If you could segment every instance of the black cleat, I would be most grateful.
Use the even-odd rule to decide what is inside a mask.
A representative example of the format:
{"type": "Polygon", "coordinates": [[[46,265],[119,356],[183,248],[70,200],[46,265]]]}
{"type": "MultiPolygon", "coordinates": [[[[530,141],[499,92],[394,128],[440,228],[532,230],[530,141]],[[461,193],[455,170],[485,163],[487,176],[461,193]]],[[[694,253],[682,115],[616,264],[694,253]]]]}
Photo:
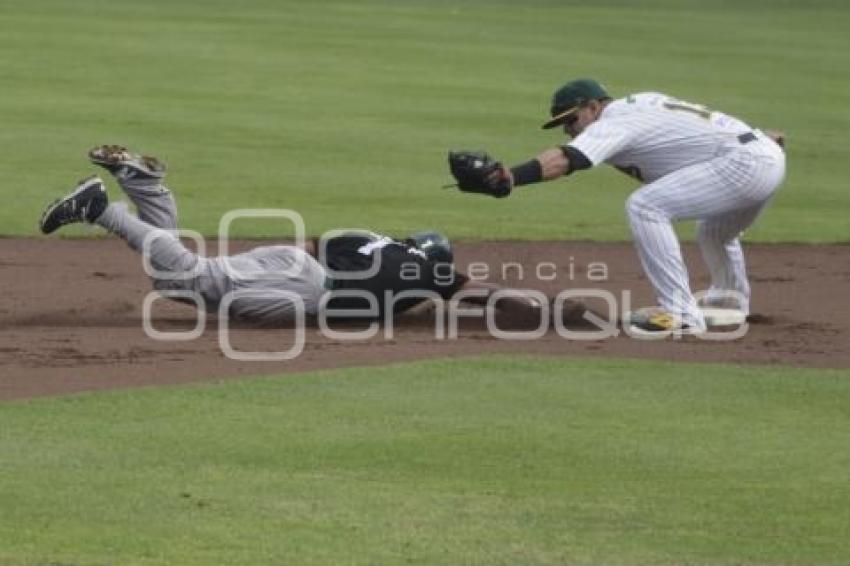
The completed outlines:
{"type": "Polygon", "coordinates": [[[89,150],[88,155],[91,162],[106,169],[120,180],[162,179],[165,175],[166,165],[154,157],[137,154],[132,152],[125,147],[117,145],[102,145],[89,150]]]}
{"type": "Polygon", "coordinates": [[[50,204],[43,212],[40,222],[40,229],[45,234],[49,234],[66,224],[82,222],[94,222],[104,211],[108,204],[108,196],[102,180],[95,175],[80,182],[74,191],[50,204]]]}

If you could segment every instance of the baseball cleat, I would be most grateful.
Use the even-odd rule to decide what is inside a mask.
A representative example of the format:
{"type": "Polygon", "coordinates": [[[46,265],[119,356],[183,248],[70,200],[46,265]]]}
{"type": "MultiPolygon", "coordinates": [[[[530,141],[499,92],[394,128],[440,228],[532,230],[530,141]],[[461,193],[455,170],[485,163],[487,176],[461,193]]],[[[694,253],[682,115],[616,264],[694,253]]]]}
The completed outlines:
{"type": "Polygon", "coordinates": [[[72,192],[48,205],[42,215],[40,222],[40,229],[45,234],[49,234],[67,224],[81,222],[93,222],[101,215],[108,205],[108,196],[102,180],[95,175],[81,181],[72,192]]]}
{"type": "Polygon", "coordinates": [[[149,179],[162,179],[166,171],[166,165],[153,156],[146,156],[131,152],[128,148],[117,145],[102,145],[89,150],[88,155],[91,162],[106,169],[120,180],[149,179]]]}
{"type": "Polygon", "coordinates": [[[644,339],[659,339],[674,335],[680,336],[685,335],[699,335],[705,331],[698,327],[684,323],[676,317],[658,308],[648,308],[628,313],[624,318],[624,324],[629,326],[628,334],[634,337],[644,339]]]}

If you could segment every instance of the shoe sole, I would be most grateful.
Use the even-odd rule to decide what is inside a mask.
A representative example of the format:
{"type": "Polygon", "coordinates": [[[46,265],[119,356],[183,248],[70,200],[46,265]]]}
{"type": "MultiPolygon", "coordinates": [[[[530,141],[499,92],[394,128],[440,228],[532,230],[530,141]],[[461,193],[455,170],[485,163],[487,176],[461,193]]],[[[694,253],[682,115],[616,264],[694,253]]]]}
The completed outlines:
{"type": "Polygon", "coordinates": [[[684,336],[700,336],[706,332],[703,330],[698,330],[690,327],[684,328],[679,328],[667,330],[647,330],[635,325],[630,324],[627,333],[630,337],[642,340],[661,340],[673,337],[680,338],[684,336]]]}
{"type": "Polygon", "coordinates": [[[108,157],[120,152],[130,154],[129,150],[125,147],[116,145],[102,145],[91,149],[88,153],[89,160],[94,164],[108,168],[120,166],[124,160],[118,159],[110,159],[108,157]],[[100,158],[94,154],[99,150],[104,150],[108,158],[100,158]]]}
{"type": "Polygon", "coordinates": [[[166,165],[153,156],[145,156],[131,152],[127,147],[116,145],[102,145],[91,149],[88,153],[89,160],[94,164],[103,167],[113,173],[121,167],[128,167],[142,174],[152,178],[160,178],[164,177],[166,170],[166,165]],[[158,165],[160,169],[153,169],[149,168],[144,164],[144,160],[149,160],[158,165]],[[99,157],[94,153],[99,150],[105,150],[106,158],[99,157]],[[110,157],[114,156],[119,153],[127,155],[130,159],[125,159],[122,157],[111,159],[110,157]]]}
{"type": "Polygon", "coordinates": [[[45,228],[45,220],[59,208],[64,203],[74,198],[95,185],[99,185],[103,188],[103,182],[96,174],[80,181],[76,189],[71,193],[63,197],[56,200],[47,207],[42,214],[39,224],[42,233],[49,234],[55,231],[62,226],[67,224],[60,224],[48,231],[45,228]]]}

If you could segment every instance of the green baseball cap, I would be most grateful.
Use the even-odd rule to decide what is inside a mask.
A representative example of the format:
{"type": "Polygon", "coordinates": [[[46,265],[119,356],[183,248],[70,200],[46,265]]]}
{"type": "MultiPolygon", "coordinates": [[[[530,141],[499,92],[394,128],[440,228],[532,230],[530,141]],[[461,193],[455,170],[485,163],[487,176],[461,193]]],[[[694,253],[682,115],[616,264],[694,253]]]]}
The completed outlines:
{"type": "Polygon", "coordinates": [[[552,118],[543,125],[542,129],[549,129],[564,123],[567,117],[576,112],[581,105],[591,100],[605,99],[610,97],[606,90],[596,81],[592,79],[578,79],[567,83],[554,92],[550,112],[552,118]]]}

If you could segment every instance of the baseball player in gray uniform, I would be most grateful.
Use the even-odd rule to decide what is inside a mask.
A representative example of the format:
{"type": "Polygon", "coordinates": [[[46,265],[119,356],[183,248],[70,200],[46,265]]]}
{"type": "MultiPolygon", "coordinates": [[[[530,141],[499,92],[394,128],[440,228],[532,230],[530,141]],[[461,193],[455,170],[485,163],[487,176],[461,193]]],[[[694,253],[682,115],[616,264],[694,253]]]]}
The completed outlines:
{"type": "Polygon", "coordinates": [[[231,294],[232,299],[228,314],[236,320],[272,325],[292,321],[298,309],[303,309],[304,315],[315,315],[329,284],[325,269],[310,255],[298,247],[281,245],[259,247],[242,254],[224,257],[202,257],[186,248],[173,231],[178,227],[176,203],[171,192],[163,184],[165,166],[156,158],[135,154],[120,146],[108,145],[94,148],[89,153],[90,160],[111,172],[123,190],[136,207],[138,215],[131,214],[125,202],[109,203],[103,181],[95,176],[85,179],[69,194],[48,206],[43,213],[40,224],[43,233],[51,233],[66,224],[84,221],[95,223],[125,240],[131,248],[145,255],[156,273],[153,283],[156,290],[182,292],[202,299],[207,309],[217,309],[225,296],[231,294]]]}
{"type": "Polygon", "coordinates": [[[706,328],[704,316],[689,286],[688,277],[672,222],[691,219],[698,220],[698,242],[711,275],[711,285],[705,300],[706,305],[728,305],[731,296],[742,313],[749,313],[750,291],[739,235],[758,217],[785,177],[784,136],[775,132],[763,132],[732,116],[655,92],[643,92],[614,100],[596,80],[580,79],[566,83],[553,94],[550,119],[543,125],[544,129],[562,126],[572,141],[540,153],[536,158],[508,170],[485,154],[471,160],[468,152],[450,153],[450,163],[461,190],[505,196],[515,187],[553,179],[607,162],[644,184],[627,199],[626,211],[642,266],[655,292],[660,308],[644,310],[629,317],[633,328],[648,333],[702,333],[706,328]],[[479,176],[469,175],[477,167],[479,176]]]}
{"type": "MultiPolygon", "coordinates": [[[[501,288],[484,282],[473,281],[453,270],[450,242],[438,232],[423,232],[401,241],[366,232],[342,234],[327,240],[325,262],[336,272],[367,271],[377,254],[381,256],[380,268],[369,277],[334,281],[316,257],[319,248],[317,240],[306,241],[305,248],[283,245],[259,247],[235,256],[203,257],[186,248],[175,233],[178,227],[176,203],[170,190],[164,187],[165,165],[156,158],[133,153],[121,146],[105,145],[90,150],[88,159],[110,171],[137,209],[137,215],[130,212],[125,202],[109,203],[103,180],[95,176],[83,180],[73,191],[49,205],[43,213],[40,224],[41,231],[48,234],[67,224],[78,222],[95,223],[124,239],[132,249],[143,254],[156,273],[153,277],[154,289],[177,293],[174,299],[194,302],[199,296],[208,310],[217,310],[226,296],[233,299],[226,314],[235,319],[256,324],[273,325],[294,320],[299,308],[307,315],[316,315],[323,306],[339,311],[349,309],[364,313],[364,306],[345,295],[352,290],[373,293],[382,316],[387,292],[398,293],[415,290],[430,291],[447,300],[462,292],[473,290],[478,292],[460,300],[482,305],[501,288]],[[448,263],[448,269],[437,270],[437,264],[448,263]],[[417,267],[415,277],[410,274],[410,266],[417,267]]],[[[531,298],[504,295],[498,302],[498,309],[521,319],[533,319],[540,311],[540,305],[531,298]]],[[[581,322],[587,307],[577,301],[568,301],[562,314],[565,322],[581,322]]],[[[418,306],[425,297],[415,296],[393,301],[393,315],[418,306]]]]}

